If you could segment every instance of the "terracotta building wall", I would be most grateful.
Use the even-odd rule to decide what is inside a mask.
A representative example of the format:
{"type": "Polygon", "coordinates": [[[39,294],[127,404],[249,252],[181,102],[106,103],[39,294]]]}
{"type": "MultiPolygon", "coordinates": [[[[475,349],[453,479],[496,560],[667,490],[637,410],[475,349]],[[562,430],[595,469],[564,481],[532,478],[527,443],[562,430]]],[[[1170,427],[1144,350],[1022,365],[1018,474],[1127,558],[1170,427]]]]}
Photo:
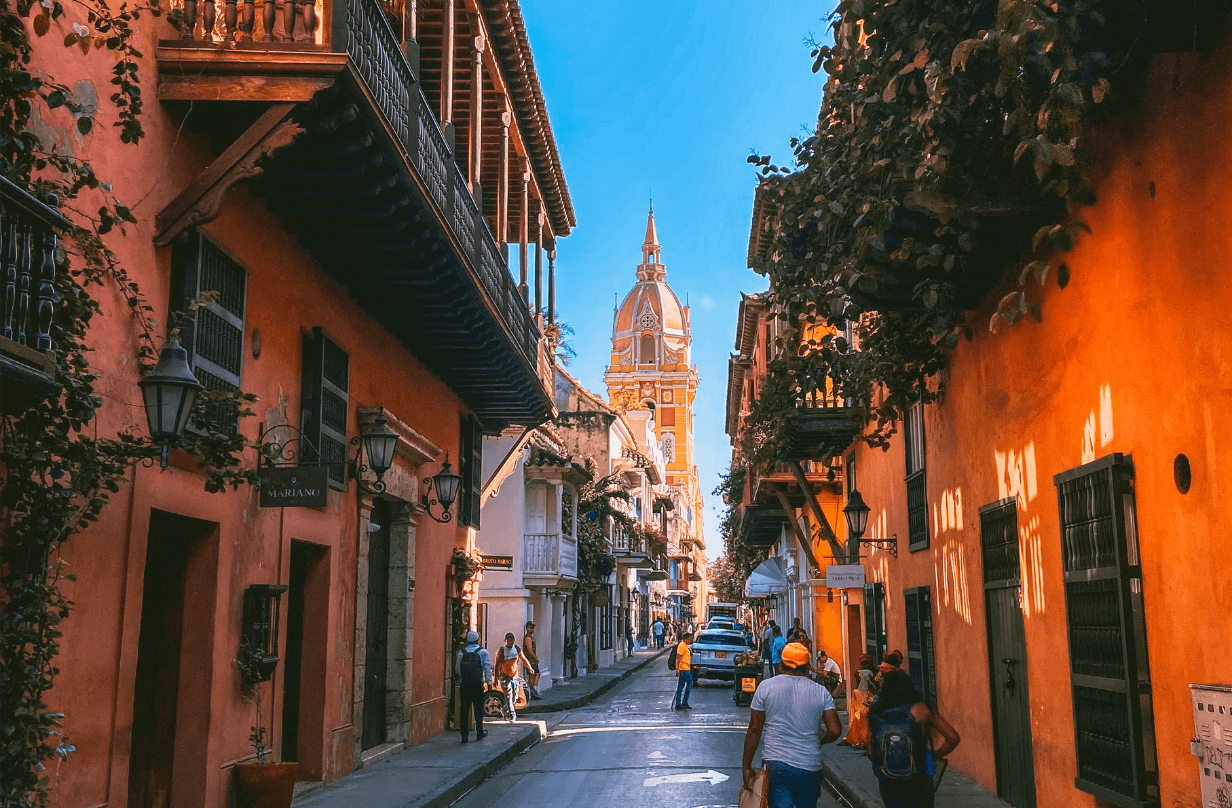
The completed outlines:
{"type": "MultiPolygon", "coordinates": [[[[241,700],[236,666],[244,588],[252,583],[287,583],[291,540],[323,546],[328,600],[310,611],[325,662],[310,684],[324,708],[319,759],[307,763],[318,777],[333,778],[353,767],[358,717],[352,715],[358,515],[354,482],[319,509],[260,509],[255,489],[208,495],[185,459],[177,456],[167,471],[137,467],[96,526],[66,543],[63,558],[79,580],[64,586],[76,605],[65,625],[59,675],[49,703],[66,714],[65,732],[80,751],[52,770],[55,806],[125,804],[147,541],[154,509],[201,520],[203,533],[174,537],[191,547],[182,642],[181,694],[176,742],[173,805],[225,806],[231,799],[229,763],[250,754],[247,739],[253,720],[252,706],[241,700]]],[[[259,422],[299,424],[302,335],[319,325],[350,355],[350,436],[358,435],[355,408],[380,404],[456,459],[463,406],[456,396],[361,311],[242,186],[229,192],[220,216],[202,230],[249,269],[242,389],[257,394],[256,417],[241,421],[241,432],[255,442],[259,422]],[[253,329],[261,330],[261,357],[253,358],[253,329]]],[[[160,341],[168,318],[170,250],[153,246],[153,219],[212,159],[206,144],[155,100],[153,58],[142,62],[148,136],[138,148],[119,144],[104,113],[91,136],[61,135],[62,145],[89,159],[140,221],[106,238],[154,308],[154,332],[160,341]]],[[[449,556],[463,534],[456,527],[422,519],[417,530],[412,741],[422,740],[444,728],[445,578],[449,556]]],[[[111,285],[95,291],[104,306],[89,332],[104,405],[90,431],[102,437],[124,429],[146,432],[133,359],[138,344],[134,322],[111,285]]],[[[41,55],[48,70],[60,76],[89,76],[97,94],[109,94],[112,58],[102,51],[83,59],[76,50],[61,50],[56,35],[41,55]]],[[[262,706],[277,750],[280,743],[282,666],[262,706]]],[[[149,25],[142,51],[152,56],[156,37],[170,34],[149,25]]],[[[254,465],[256,454],[249,448],[244,463],[254,465]]],[[[199,107],[189,115],[216,114],[199,107]]]]}
{"type": "Polygon", "coordinates": [[[940,707],[964,736],[953,763],[991,789],[995,786],[978,508],[1017,495],[1038,805],[1094,805],[1095,799],[1077,790],[1057,497],[1052,475],[1115,452],[1132,456],[1162,798],[1164,806],[1199,806],[1198,771],[1187,742],[1194,732],[1188,684],[1231,681],[1232,663],[1223,651],[1232,612],[1227,573],[1232,557],[1227,541],[1232,515],[1221,480],[1232,461],[1232,438],[1225,422],[1232,409],[1232,333],[1226,315],[1232,292],[1226,257],[1232,253],[1232,121],[1225,112],[1232,100],[1232,49],[1211,58],[1160,56],[1144,103],[1134,119],[1100,136],[1099,203],[1082,214],[1093,230],[1065,260],[1071,276],[1063,290],[1057,283],[1056,264],[1045,288],[1030,293],[1042,302],[1042,321],[1025,320],[997,337],[986,333],[990,308],[973,315],[978,336],[955,350],[943,401],[927,408],[927,475],[931,548],[908,553],[902,439],[887,453],[856,448],[859,488],[873,509],[868,536],[898,534],[901,554],[895,563],[878,551],[870,565],[870,578],[887,582],[890,647],[904,647],[903,587],[931,585],[940,707]],[[1193,466],[1193,488],[1182,496],[1173,480],[1173,461],[1182,452],[1193,466]]]}

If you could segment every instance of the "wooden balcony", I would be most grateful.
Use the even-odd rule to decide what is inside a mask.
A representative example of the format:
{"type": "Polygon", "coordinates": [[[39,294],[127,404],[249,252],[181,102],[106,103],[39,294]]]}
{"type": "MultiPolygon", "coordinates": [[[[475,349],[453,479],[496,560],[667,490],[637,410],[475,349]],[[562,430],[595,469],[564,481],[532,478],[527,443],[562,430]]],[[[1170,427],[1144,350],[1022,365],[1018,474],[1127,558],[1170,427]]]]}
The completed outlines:
{"type": "Polygon", "coordinates": [[[809,494],[817,494],[824,486],[840,487],[842,480],[840,463],[833,461],[827,465],[815,460],[802,461],[805,478],[812,490],[806,492],[800,485],[789,464],[784,462],[776,463],[769,474],[753,476],[751,491],[753,503],[764,505],[779,505],[778,493],[782,492],[787,498],[789,503],[796,508],[803,507],[809,494]]]}
{"type": "Polygon", "coordinates": [[[739,532],[741,540],[747,545],[753,547],[769,547],[778,542],[788,518],[780,506],[747,505],[743,507],[739,532]]]}
{"type": "MultiPolygon", "coordinates": [[[[383,6],[376,0],[329,0],[319,5],[289,0],[284,5],[240,3],[217,15],[214,3],[204,2],[192,37],[158,43],[159,101],[186,114],[185,125],[207,137],[218,159],[158,216],[156,242],[166,245],[188,227],[211,220],[230,185],[243,180],[320,264],[386,330],[456,392],[490,432],[511,424],[535,423],[553,416],[551,364],[529,305],[455,157],[452,127],[441,127],[383,6]]],[[[197,15],[197,2],[185,2],[185,16],[197,15]]]]}
{"type": "Polygon", "coordinates": [[[553,587],[567,581],[577,581],[577,543],[559,533],[525,533],[523,537],[522,569],[524,585],[553,587]]]}
{"type": "Polygon", "coordinates": [[[57,238],[70,224],[56,209],[40,201],[10,181],[0,178],[0,261],[3,267],[3,286],[0,290],[0,413],[16,414],[57,393],[61,388],[56,379],[50,331],[53,317],[57,238]]]}
{"type": "Polygon", "coordinates": [[[846,400],[833,393],[814,392],[801,397],[798,401],[792,420],[792,428],[787,431],[787,439],[778,459],[782,461],[818,460],[840,454],[857,438],[862,430],[862,425],[854,416],[846,400]]]}
{"type": "Polygon", "coordinates": [[[643,541],[632,537],[625,531],[617,529],[613,532],[612,541],[612,552],[621,565],[635,567],[648,567],[650,563],[648,551],[643,541]]]}

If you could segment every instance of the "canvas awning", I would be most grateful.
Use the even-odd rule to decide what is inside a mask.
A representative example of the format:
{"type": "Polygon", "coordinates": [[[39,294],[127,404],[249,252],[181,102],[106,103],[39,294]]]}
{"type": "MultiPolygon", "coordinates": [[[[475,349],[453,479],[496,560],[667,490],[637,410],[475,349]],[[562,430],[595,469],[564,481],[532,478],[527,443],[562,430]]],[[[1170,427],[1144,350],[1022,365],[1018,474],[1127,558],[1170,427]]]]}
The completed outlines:
{"type": "Polygon", "coordinates": [[[785,594],[787,590],[787,583],[780,560],[776,558],[769,558],[758,566],[750,575],[746,582],[745,589],[745,596],[751,598],[766,597],[770,595],[785,594]]]}

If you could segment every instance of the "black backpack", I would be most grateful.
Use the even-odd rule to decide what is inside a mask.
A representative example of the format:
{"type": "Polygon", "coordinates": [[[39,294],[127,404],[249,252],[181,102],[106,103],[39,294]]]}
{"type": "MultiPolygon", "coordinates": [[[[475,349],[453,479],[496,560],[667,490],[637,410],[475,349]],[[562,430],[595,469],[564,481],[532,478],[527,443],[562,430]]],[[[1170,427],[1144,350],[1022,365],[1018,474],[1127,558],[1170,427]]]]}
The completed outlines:
{"type": "Polygon", "coordinates": [[[871,755],[875,774],[882,780],[908,781],[924,774],[926,741],[919,723],[911,713],[909,704],[898,707],[872,713],[870,717],[871,743],[871,755]]]}
{"type": "Polygon", "coordinates": [[[673,646],[670,651],[668,657],[668,666],[670,671],[675,671],[676,669],[678,658],[678,646],[673,646]]]}
{"type": "Polygon", "coordinates": [[[482,685],[484,681],[484,672],[479,648],[474,651],[463,651],[460,664],[461,678],[461,685],[482,685]]]}

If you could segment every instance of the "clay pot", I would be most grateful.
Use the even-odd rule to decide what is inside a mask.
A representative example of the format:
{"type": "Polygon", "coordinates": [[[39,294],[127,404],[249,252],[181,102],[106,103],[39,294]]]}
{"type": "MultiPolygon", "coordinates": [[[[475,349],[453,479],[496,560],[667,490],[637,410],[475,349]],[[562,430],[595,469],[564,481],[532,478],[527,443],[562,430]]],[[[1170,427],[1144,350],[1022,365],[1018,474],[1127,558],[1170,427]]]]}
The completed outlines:
{"type": "Polygon", "coordinates": [[[237,808],[290,808],[298,772],[298,764],[294,762],[288,763],[266,764],[251,763],[239,764],[234,765],[234,777],[237,808]]]}

